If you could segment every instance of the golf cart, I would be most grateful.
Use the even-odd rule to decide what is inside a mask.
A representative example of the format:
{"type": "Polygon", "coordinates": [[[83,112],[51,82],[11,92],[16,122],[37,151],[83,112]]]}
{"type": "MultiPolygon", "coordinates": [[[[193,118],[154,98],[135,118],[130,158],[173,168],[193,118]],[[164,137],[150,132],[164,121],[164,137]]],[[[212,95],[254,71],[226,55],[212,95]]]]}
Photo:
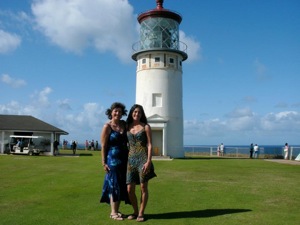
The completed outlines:
{"type": "Polygon", "coordinates": [[[43,137],[39,136],[25,136],[15,135],[11,135],[10,138],[10,153],[15,154],[37,155],[44,151],[43,147],[39,144],[41,141],[43,137]]]}

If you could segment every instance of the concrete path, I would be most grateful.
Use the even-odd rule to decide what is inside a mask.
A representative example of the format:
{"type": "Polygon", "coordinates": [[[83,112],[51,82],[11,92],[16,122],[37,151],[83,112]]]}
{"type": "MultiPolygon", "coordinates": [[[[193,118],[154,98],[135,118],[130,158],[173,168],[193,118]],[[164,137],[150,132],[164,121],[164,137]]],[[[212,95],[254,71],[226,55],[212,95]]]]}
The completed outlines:
{"type": "Polygon", "coordinates": [[[275,162],[285,164],[296,165],[300,165],[300,161],[291,160],[277,159],[265,159],[265,161],[275,162]]]}

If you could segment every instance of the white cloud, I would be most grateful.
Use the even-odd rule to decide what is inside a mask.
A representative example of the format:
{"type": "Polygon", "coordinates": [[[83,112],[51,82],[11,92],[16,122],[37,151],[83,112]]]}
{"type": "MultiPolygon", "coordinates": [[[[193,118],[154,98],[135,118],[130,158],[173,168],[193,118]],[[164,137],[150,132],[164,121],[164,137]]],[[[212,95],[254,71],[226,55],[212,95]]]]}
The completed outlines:
{"type": "Polygon", "coordinates": [[[55,122],[61,127],[65,130],[70,133],[68,139],[74,139],[82,143],[87,139],[89,140],[93,139],[98,141],[100,138],[100,134],[103,125],[107,119],[104,113],[104,108],[97,103],[85,103],[81,111],[77,112],[72,111],[67,113],[66,112],[57,114],[55,118],[55,122]]]}
{"type": "Polygon", "coordinates": [[[3,53],[7,53],[15,50],[21,43],[21,39],[18,35],[9,33],[2,30],[0,30],[0,54],[3,53]]]}
{"type": "Polygon", "coordinates": [[[49,95],[52,91],[53,90],[49,87],[45,87],[44,89],[40,91],[36,91],[31,97],[32,101],[34,105],[39,108],[50,107],[51,105],[49,101],[49,95]]]}
{"type": "Polygon", "coordinates": [[[295,111],[282,111],[284,112],[274,113],[270,113],[266,115],[262,118],[262,129],[267,130],[285,131],[288,132],[292,131],[296,131],[300,132],[300,113],[295,111]]]}
{"type": "Polygon", "coordinates": [[[250,108],[235,108],[234,110],[227,114],[228,117],[233,118],[249,117],[253,117],[253,113],[250,108]]]}
{"type": "Polygon", "coordinates": [[[66,99],[62,100],[58,100],[57,102],[59,110],[60,109],[65,110],[69,110],[73,109],[71,108],[69,99],[66,99]]]}
{"type": "Polygon", "coordinates": [[[132,52],[131,47],[135,40],[135,29],[136,19],[133,13],[133,9],[127,0],[75,0],[71,1],[67,0],[37,0],[32,5],[32,11],[35,17],[36,23],[39,29],[54,43],[62,48],[72,52],[81,53],[87,47],[94,47],[100,52],[111,52],[117,55],[118,58],[123,61],[131,61],[131,57],[132,52]]]}
{"type": "Polygon", "coordinates": [[[187,36],[186,35],[183,31],[179,31],[180,41],[186,44],[187,46],[188,61],[193,61],[200,60],[202,59],[201,50],[201,46],[199,42],[195,40],[195,38],[187,36]]]}
{"type": "Polygon", "coordinates": [[[21,79],[17,79],[13,78],[7,74],[2,74],[1,79],[2,82],[7,84],[14,88],[18,88],[26,85],[26,82],[25,81],[21,79]]]}
{"type": "MultiPolygon", "coordinates": [[[[68,51],[79,53],[83,52],[85,48],[91,47],[96,49],[100,52],[110,52],[116,55],[122,62],[131,62],[132,46],[137,41],[138,36],[136,15],[133,14],[133,8],[127,0],[71,0],[36,0],[32,5],[32,10],[38,28],[43,34],[49,38],[51,42],[68,51]]],[[[190,61],[194,61],[202,58],[201,53],[201,48],[200,43],[195,40],[195,38],[187,36],[183,31],[180,31],[180,40],[188,46],[187,52],[190,61]]]]}
{"type": "Polygon", "coordinates": [[[46,87],[39,91],[38,91],[33,94],[28,102],[24,102],[12,101],[6,104],[0,104],[0,114],[23,115],[30,115],[56,126],[68,132],[71,134],[65,138],[77,140],[81,143],[87,139],[92,139],[99,140],[102,127],[107,120],[105,113],[105,109],[97,103],[87,103],[80,107],[79,105],[79,110],[72,109],[78,107],[71,107],[69,100],[59,100],[55,102],[51,101],[50,95],[52,91],[51,87],[46,87]],[[62,105],[65,107],[58,107],[62,105]]]}
{"type": "Polygon", "coordinates": [[[294,111],[284,111],[277,113],[270,113],[260,116],[253,112],[248,108],[241,108],[234,110],[225,117],[225,119],[218,118],[205,120],[206,121],[188,120],[184,121],[185,143],[188,144],[217,144],[221,142],[224,142],[232,144],[242,144],[254,142],[258,142],[266,144],[278,144],[279,141],[290,140],[289,142],[298,143],[300,128],[300,112],[294,111]]]}
{"type": "Polygon", "coordinates": [[[16,101],[12,101],[5,105],[0,105],[0,114],[4,114],[19,115],[37,115],[39,111],[39,109],[32,105],[23,104],[23,103],[16,101]]]}
{"type": "Polygon", "coordinates": [[[35,116],[39,118],[44,118],[42,117],[48,113],[48,109],[51,115],[53,111],[50,112],[51,105],[52,105],[50,100],[49,99],[49,95],[52,91],[52,89],[48,87],[45,87],[44,89],[38,92],[38,91],[31,95],[31,98],[28,98],[28,101],[19,102],[14,100],[6,104],[0,105],[0,114],[24,115],[30,115],[35,116]],[[44,109],[47,107],[47,110],[44,109]]]}

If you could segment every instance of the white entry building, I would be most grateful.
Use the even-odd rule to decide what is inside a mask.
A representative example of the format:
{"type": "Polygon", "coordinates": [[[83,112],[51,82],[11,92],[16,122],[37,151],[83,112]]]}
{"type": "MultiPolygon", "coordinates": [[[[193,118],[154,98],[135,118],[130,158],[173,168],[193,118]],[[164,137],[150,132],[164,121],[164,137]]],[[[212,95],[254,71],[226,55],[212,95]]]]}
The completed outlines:
{"type": "Polygon", "coordinates": [[[182,86],[182,62],[188,58],[186,51],[187,47],[184,43],[179,41],[179,28],[182,18],[179,14],[163,8],[163,0],[156,0],[157,6],[155,9],[143,13],[138,16],[138,21],[140,24],[140,41],[133,46],[134,52],[132,57],[137,63],[136,86],[136,103],[143,106],[149,123],[151,125],[153,138],[153,155],[168,156],[175,158],[179,158],[184,156],[183,141],[183,121],[182,86]]]}

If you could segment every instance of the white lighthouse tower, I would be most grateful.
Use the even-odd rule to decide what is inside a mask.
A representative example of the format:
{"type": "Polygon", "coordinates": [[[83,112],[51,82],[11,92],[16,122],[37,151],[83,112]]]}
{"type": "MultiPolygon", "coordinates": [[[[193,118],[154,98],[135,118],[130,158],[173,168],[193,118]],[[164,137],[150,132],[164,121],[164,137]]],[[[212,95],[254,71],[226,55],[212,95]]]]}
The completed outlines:
{"type": "Polygon", "coordinates": [[[163,0],[156,0],[157,8],[144,12],[137,17],[140,24],[140,41],[133,45],[134,53],[132,57],[137,63],[136,86],[136,103],[143,106],[149,123],[152,129],[153,143],[153,155],[168,156],[175,158],[179,158],[184,156],[183,143],[183,118],[182,95],[182,62],[188,58],[186,51],[187,47],[184,43],[179,41],[179,25],[183,18],[177,13],[163,8],[163,0]]]}

